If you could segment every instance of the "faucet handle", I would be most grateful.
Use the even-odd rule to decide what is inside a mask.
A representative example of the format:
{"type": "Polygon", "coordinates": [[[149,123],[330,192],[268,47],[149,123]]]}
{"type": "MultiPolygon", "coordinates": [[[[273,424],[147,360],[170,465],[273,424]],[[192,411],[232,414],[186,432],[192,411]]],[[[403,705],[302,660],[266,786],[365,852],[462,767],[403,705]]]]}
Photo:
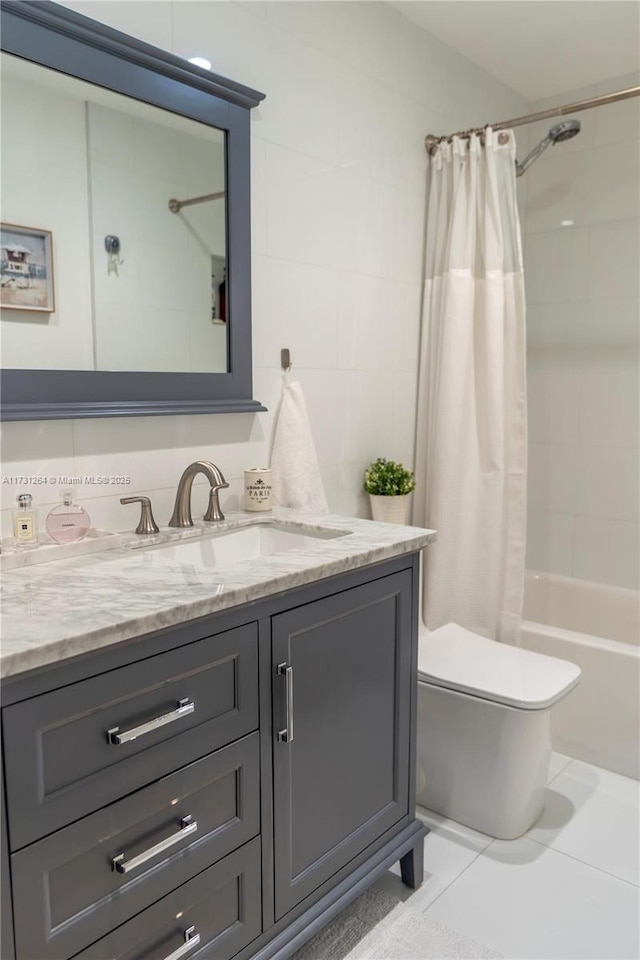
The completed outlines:
{"type": "Polygon", "coordinates": [[[212,485],[210,491],[208,508],[203,518],[203,522],[216,522],[223,521],[225,518],[219,503],[219,489],[229,488],[229,483],[222,478],[223,482],[212,485]]]}
{"type": "Polygon", "coordinates": [[[141,514],[139,522],[135,532],[137,534],[149,534],[158,533],[159,529],[153,516],[150,497],[143,496],[131,497],[120,498],[120,504],[141,503],[141,514]]]}

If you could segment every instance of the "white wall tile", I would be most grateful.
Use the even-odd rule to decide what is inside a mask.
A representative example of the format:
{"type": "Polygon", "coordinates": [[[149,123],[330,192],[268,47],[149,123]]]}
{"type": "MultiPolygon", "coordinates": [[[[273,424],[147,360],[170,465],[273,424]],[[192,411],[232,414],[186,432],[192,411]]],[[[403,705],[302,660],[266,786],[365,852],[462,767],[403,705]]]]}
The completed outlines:
{"type": "Polygon", "coordinates": [[[589,177],[584,186],[585,192],[590,200],[587,213],[588,222],[596,224],[617,220],[635,220],[636,233],[639,207],[639,178],[640,144],[637,140],[612,149],[608,146],[595,149],[590,153],[591,161],[589,177]]]}
{"type": "Polygon", "coordinates": [[[343,462],[339,465],[338,476],[338,513],[342,515],[365,518],[371,518],[369,499],[363,488],[364,474],[366,467],[370,460],[355,463],[343,462]]]}
{"type": "MultiPolygon", "coordinates": [[[[638,116],[638,102],[630,101],[580,113],[581,135],[549,149],[528,173],[525,219],[527,233],[525,265],[527,304],[530,447],[530,491],[529,562],[541,569],[626,586],[637,584],[638,446],[638,365],[640,338],[638,291],[638,116]],[[570,218],[576,226],[564,229],[559,225],[570,218]],[[574,489],[573,503],[566,494],[574,489]],[[553,511],[561,509],[563,520],[553,511]]],[[[638,84],[636,76],[615,78],[587,90],[559,93],[552,102],[566,102],[638,84]]],[[[532,145],[547,125],[546,121],[531,128],[532,145]]],[[[541,101],[534,109],[544,109],[550,103],[541,101]]]]}
{"type": "Polygon", "coordinates": [[[346,387],[346,396],[342,414],[341,445],[341,459],[347,462],[369,462],[378,457],[387,456],[394,442],[393,387],[393,374],[387,371],[374,372],[366,371],[345,371],[346,387]]]}
{"type": "Polygon", "coordinates": [[[638,320],[638,301],[632,298],[616,298],[597,301],[542,304],[527,304],[527,338],[529,350],[544,351],[544,359],[550,365],[561,365],[563,369],[583,369],[587,360],[591,367],[601,367],[610,365],[609,355],[615,355],[614,369],[621,365],[635,367],[638,348],[640,341],[640,324],[638,320]]]}
{"type": "MultiPolygon", "coordinates": [[[[203,56],[211,62],[213,71],[266,93],[265,75],[269,64],[268,50],[274,38],[280,31],[269,28],[264,17],[256,16],[251,4],[228,2],[200,2],[196,0],[177,0],[176,4],[166,3],[173,15],[173,52],[182,57],[203,56]]],[[[268,115],[268,106],[266,102],[258,108],[260,117],[268,115]]]]}
{"type": "Polygon", "coordinates": [[[2,469],[3,478],[38,477],[46,478],[47,483],[3,483],[0,487],[0,495],[3,508],[13,507],[18,493],[31,493],[35,503],[56,501],[59,489],[58,477],[76,476],[76,465],[73,454],[73,425],[71,420],[56,421],[41,421],[7,422],[3,424],[1,433],[2,469]]]}
{"type": "Polygon", "coordinates": [[[584,504],[584,476],[582,464],[579,459],[580,447],[570,444],[529,443],[528,489],[528,507],[535,510],[569,514],[574,511],[577,501],[584,504]]]}
{"type": "Polygon", "coordinates": [[[401,234],[397,229],[398,211],[400,199],[399,191],[375,181],[363,179],[358,185],[357,193],[358,201],[356,228],[356,256],[354,267],[360,273],[393,279],[398,276],[397,263],[397,252],[401,234]]]}
{"type": "Polygon", "coordinates": [[[114,3],[109,0],[60,0],[64,5],[83,15],[105,23],[115,28],[152,44],[168,50],[172,50],[172,5],[164,0],[129,0],[125,3],[114,3]]]}
{"type": "Polygon", "coordinates": [[[257,364],[272,366],[280,365],[280,348],[289,347],[296,368],[332,368],[336,366],[338,332],[337,304],[338,298],[338,276],[335,270],[269,257],[255,256],[253,262],[253,347],[257,364]]]}
{"type": "Polygon", "coordinates": [[[529,438],[532,443],[577,443],[580,439],[579,423],[581,402],[581,378],[579,374],[568,372],[556,372],[552,373],[545,371],[530,371],[528,376],[529,438]]]}
{"type": "Polygon", "coordinates": [[[588,254],[589,232],[586,228],[572,227],[563,230],[526,235],[524,243],[524,258],[526,293],[528,303],[559,303],[586,299],[588,286],[588,254]]]}
{"type": "Polygon", "coordinates": [[[580,406],[580,430],[582,442],[588,444],[633,447],[637,448],[639,437],[639,413],[640,409],[639,372],[637,368],[635,370],[623,369],[604,371],[598,370],[587,371],[583,374],[580,406]]]}
{"type": "Polygon", "coordinates": [[[253,254],[265,254],[267,242],[266,231],[267,198],[266,181],[266,143],[257,136],[253,136],[251,144],[251,241],[253,254]]]}
{"type": "Polygon", "coordinates": [[[631,589],[640,589],[639,559],[640,555],[640,528],[637,523],[626,520],[607,519],[590,516],[576,516],[575,553],[573,568],[573,575],[577,578],[600,583],[607,583],[631,589]]]}
{"type": "Polygon", "coordinates": [[[589,283],[588,290],[590,299],[599,300],[614,298],[638,298],[638,265],[640,252],[638,224],[637,219],[593,225],[590,229],[589,261],[588,265],[589,283]]]}
{"type": "Polygon", "coordinates": [[[341,62],[339,69],[338,130],[338,160],[341,165],[360,166],[360,173],[370,176],[372,156],[387,156],[396,150],[392,109],[392,95],[385,85],[373,81],[370,77],[341,62]]]}
{"type": "Polygon", "coordinates": [[[273,144],[266,145],[267,229],[267,254],[274,257],[334,268],[355,268],[358,255],[358,237],[362,183],[349,169],[342,169],[273,144]]]}
{"type": "Polygon", "coordinates": [[[543,510],[529,509],[527,515],[527,532],[526,565],[527,569],[548,572],[572,577],[573,571],[575,524],[575,517],[571,514],[565,514],[543,510]]]}
{"type": "Polygon", "coordinates": [[[593,164],[592,151],[575,151],[571,153],[563,151],[551,154],[545,153],[525,174],[528,190],[526,212],[526,232],[533,233],[564,229],[563,222],[570,222],[578,226],[583,226],[590,221],[592,198],[589,191],[591,173],[593,164]]]}
{"type": "Polygon", "coordinates": [[[352,273],[340,272],[338,279],[338,302],[339,350],[338,363],[341,368],[355,370],[381,370],[389,367],[389,352],[395,336],[398,285],[392,280],[352,273]]]}
{"type": "Polygon", "coordinates": [[[639,474],[638,449],[619,447],[589,445],[581,448],[577,459],[583,472],[579,493],[576,499],[577,512],[596,517],[626,519],[637,521],[639,504],[639,474]]]}
{"type": "Polygon", "coordinates": [[[416,419],[425,421],[425,411],[416,412],[417,390],[417,376],[408,374],[404,372],[393,373],[393,441],[388,448],[390,458],[401,462],[409,468],[413,469],[416,426],[416,419]]]}

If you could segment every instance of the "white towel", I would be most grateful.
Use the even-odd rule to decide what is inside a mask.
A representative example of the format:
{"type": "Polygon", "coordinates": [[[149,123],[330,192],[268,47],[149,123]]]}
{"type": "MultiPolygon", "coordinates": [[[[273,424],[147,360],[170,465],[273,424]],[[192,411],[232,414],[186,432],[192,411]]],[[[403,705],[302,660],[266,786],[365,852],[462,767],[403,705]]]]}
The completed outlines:
{"type": "Polygon", "coordinates": [[[276,505],[318,513],[328,513],[328,506],[320,475],[317,457],[308,419],[305,401],[300,383],[296,381],[290,382],[285,376],[282,398],[274,433],[271,458],[273,497],[276,505]]]}

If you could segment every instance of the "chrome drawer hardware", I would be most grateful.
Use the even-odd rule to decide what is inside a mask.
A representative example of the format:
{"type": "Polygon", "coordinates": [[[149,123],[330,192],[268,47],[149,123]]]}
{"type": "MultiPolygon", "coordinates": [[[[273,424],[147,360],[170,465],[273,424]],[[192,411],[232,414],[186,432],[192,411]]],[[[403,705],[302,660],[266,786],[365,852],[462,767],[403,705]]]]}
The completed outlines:
{"type": "Polygon", "coordinates": [[[277,732],[277,737],[278,741],[287,743],[291,743],[294,737],[293,714],[293,667],[283,663],[277,665],[277,674],[285,677],[286,728],[277,732]]]}
{"type": "Polygon", "coordinates": [[[166,838],[130,860],[125,860],[125,855],[121,854],[112,859],[111,863],[112,869],[122,874],[126,874],[142,865],[159,854],[169,849],[175,844],[181,841],[186,837],[195,833],[198,829],[197,821],[192,820],[192,816],[188,815],[180,820],[180,828],[177,832],[166,838]]]}
{"type": "Polygon", "coordinates": [[[155,730],[165,725],[180,719],[185,716],[194,712],[196,703],[185,698],[178,701],[177,709],[126,731],[120,732],[120,727],[116,726],[107,730],[107,740],[110,744],[119,745],[134,740],[139,737],[155,730]]]}
{"type": "Polygon", "coordinates": [[[185,942],[183,946],[180,947],[165,958],[163,960],[179,960],[183,957],[200,943],[200,934],[196,933],[195,926],[191,926],[184,931],[185,942]]]}

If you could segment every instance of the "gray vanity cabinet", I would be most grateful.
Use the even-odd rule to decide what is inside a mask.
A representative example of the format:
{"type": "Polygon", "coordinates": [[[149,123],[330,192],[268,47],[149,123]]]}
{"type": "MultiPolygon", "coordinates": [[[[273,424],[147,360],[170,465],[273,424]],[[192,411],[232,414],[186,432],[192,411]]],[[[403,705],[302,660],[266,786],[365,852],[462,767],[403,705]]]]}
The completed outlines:
{"type": "Polygon", "coordinates": [[[414,793],[418,559],[416,554],[387,560],[109,647],[3,682],[2,729],[4,810],[2,817],[2,960],[283,960],[399,859],[406,883],[420,884],[424,827],[414,816],[414,793]]]}
{"type": "Polygon", "coordinates": [[[410,699],[407,695],[411,674],[410,574],[405,571],[315,602],[275,617],[272,626],[272,659],[276,694],[274,698],[274,778],[275,912],[278,919],[403,817],[408,809],[410,699]],[[287,705],[294,728],[287,733],[287,705]]]}

